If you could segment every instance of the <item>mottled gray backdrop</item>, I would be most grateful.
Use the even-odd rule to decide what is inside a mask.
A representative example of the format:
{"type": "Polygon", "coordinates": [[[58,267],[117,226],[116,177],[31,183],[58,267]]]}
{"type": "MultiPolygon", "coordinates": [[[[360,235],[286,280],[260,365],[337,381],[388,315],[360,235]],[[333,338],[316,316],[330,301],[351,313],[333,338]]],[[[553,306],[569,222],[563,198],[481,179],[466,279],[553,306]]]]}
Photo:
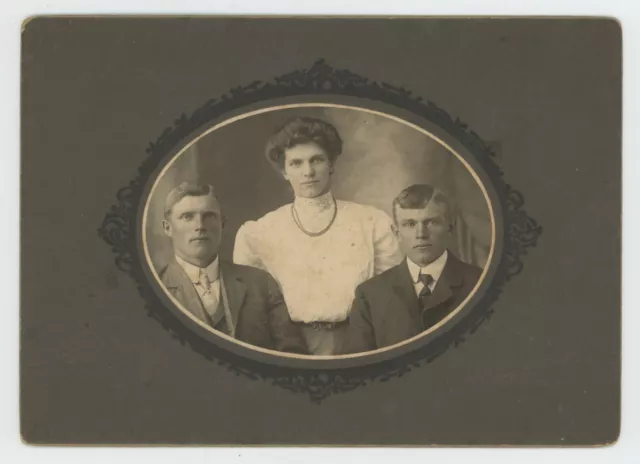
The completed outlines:
{"type": "Polygon", "coordinates": [[[378,207],[392,217],[391,202],[400,191],[411,184],[426,182],[443,190],[451,199],[457,214],[456,226],[451,243],[452,250],[463,260],[484,267],[491,244],[491,220],[486,198],[477,182],[456,156],[435,140],[411,127],[387,117],[353,109],[323,107],[284,109],[250,116],[222,127],[200,138],[179,156],[160,179],[150,200],[146,231],[150,256],[156,268],[161,269],[173,253],[171,242],[162,229],[164,201],[170,189],[184,181],[209,183],[214,186],[226,219],[221,252],[222,258],[231,259],[235,235],[240,225],[248,220],[253,220],[293,200],[290,186],[267,161],[264,155],[264,147],[269,136],[286,121],[297,116],[319,117],[335,125],[344,141],[343,152],[336,163],[332,191],[337,198],[378,207]]]}

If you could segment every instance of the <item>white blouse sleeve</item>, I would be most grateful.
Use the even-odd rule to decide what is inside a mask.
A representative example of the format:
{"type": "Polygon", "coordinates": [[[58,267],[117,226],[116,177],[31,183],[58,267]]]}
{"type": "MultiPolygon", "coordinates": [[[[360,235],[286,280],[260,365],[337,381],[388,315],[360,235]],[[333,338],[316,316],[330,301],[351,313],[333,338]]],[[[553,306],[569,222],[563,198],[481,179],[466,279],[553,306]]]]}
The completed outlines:
{"type": "Polygon", "coordinates": [[[261,269],[266,270],[265,266],[261,258],[260,254],[256,251],[259,247],[256,241],[259,236],[256,229],[258,228],[258,223],[254,221],[249,221],[242,225],[239,229],[236,236],[233,255],[233,261],[237,264],[246,265],[261,269]]]}
{"type": "Polygon", "coordinates": [[[375,276],[398,264],[404,259],[399,248],[397,239],[393,231],[393,225],[391,220],[384,212],[377,210],[373,220],[373,234],[374,260],[375,276]]]}

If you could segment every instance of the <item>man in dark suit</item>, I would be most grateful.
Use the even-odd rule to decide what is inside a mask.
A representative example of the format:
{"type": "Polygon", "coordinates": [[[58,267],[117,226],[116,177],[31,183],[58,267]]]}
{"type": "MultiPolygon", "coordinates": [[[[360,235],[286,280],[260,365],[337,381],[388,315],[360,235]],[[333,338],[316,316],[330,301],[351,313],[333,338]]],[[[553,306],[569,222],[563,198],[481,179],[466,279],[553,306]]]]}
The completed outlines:
{"type": "Polygon", "coordinates": [[[175,256],[160,273],[161,280],[168,291],[188,313],[212,328],[244,342],[269,349],[307,354],[307,349],[298,327],[293,324],[281,293],[274,279],[265,271],[222,261],[218,257],[223,221],[220,208],[212,187],[208,185],[195,185],[184,182],[171,191],[166,199],[163,229],[172,240],[175,256]]]}
{"type": "Polygon", "coordinates": [[[410,338],[434,326],[459,306],[475,286],[481,274],[481,269],[461,261],[446,247],[454,227],[449,202],[443,193],[426,184],[415,184],[403,190],[393,202],[394,229],[401,248],[407,257],[402,263],[364,282],[357,288],[350,314],[347,335],[343,349],[343,353],[355,353],[368,351],[392,345],[410,338]]]}

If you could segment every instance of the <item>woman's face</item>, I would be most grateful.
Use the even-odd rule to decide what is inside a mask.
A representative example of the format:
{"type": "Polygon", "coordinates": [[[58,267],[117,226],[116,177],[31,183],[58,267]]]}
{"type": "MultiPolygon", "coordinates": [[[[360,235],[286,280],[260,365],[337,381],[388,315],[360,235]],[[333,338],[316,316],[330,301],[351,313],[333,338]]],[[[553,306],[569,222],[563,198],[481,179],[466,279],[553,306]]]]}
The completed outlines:
{"type": "Polygon", "coordinates": [[[297,197],[314,198],[319,196],[329,191],[332,169],[327,153],[320,147],[314,143],[310,142],[305,144],[300,144],[285,150],[284,168],[283,175],[285,179],[289,181],[297,197]]]}

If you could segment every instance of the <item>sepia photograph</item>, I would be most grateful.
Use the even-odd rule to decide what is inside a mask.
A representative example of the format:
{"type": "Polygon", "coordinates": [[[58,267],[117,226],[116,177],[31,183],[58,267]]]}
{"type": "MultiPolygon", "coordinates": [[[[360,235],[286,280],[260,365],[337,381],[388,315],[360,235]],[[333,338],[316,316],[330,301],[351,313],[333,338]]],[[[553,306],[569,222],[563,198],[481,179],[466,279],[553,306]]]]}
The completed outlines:
{"type": "Polygon", "coordinates": [[[618,440],[621,421],[621,226],[622,28],[614,18],[480,17],[321,17],[188,15],[157,17],[119,16],[34,16],[22,24],[20,53],[20,249],[20,295],[18,371],[20,439],[34,451],[52,446],[157,447],[413,447],[606,446],[618,440]]]}
{"type": "Polygon", "coordinates": [[[309,103],[266,108],[221,122],[193,139],[166,164],[152,186],[143,215],[144,252],[155,278],[175,307],[195,323],[220,336],[284,356],[334,357],[359,355],[390,348],[439,329],[462,308],[480,285],[494,249],[495,223],[490,199],[478,175],[461,155],[426,130],[394,116],[364,108],[341,105],[309,103]]]}

